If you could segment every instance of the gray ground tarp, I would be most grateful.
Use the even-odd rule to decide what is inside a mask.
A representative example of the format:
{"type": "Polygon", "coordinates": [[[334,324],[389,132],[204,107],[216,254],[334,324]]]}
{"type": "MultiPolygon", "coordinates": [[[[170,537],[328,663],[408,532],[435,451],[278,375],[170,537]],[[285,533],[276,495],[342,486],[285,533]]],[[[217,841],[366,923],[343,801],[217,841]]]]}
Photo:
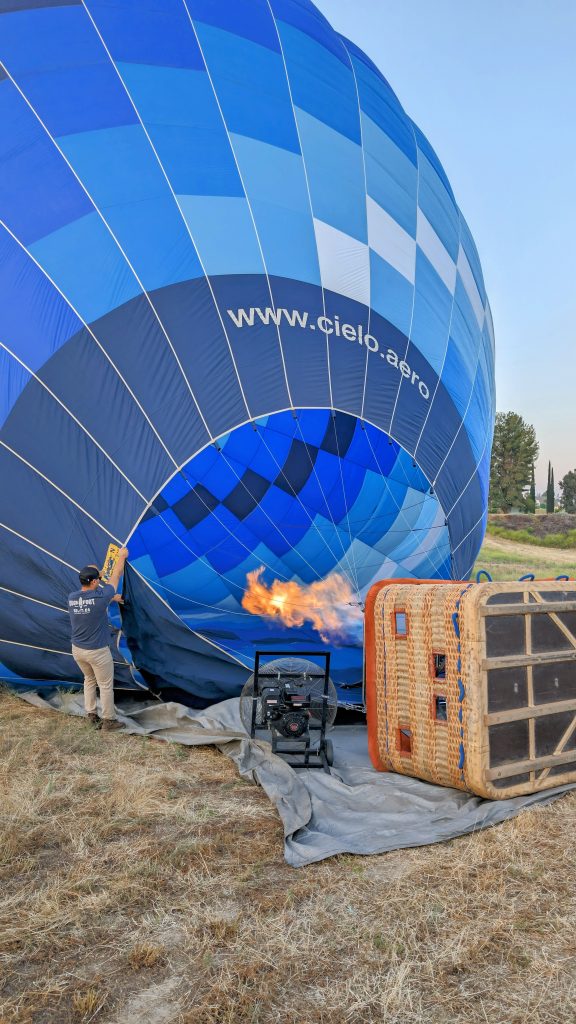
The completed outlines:
{"type": "MultiPolygon", "coordinates": [[[[175,703],[117,703],[118,718],[125,724],[126,732],[189,745],[214,745],[234,761],[241,775],[260,784],[276,807],[284,825],[286,862],[297,868],[342,853],[369,855],[403,848],[427,845],[495,825],[518,814],[524,808],[549,802],[575,787],[562,786],[534,795],[493,802],[399,775],[375,772],[368,759],[366,727],[359,725],[337,726],[331,733],[335,750],[335,764],[330,775],[318,769],[296,771],[272,753],[268,742],[250,740],[241,726],[238,698],[217,704],[204,711],[196,711],[175,703]]],[[[41,708],[51,708],[75,715],[84,715],[82,695],[56,691],[47,701],[34,692],[22,694],[26,700],[41,708]]]]}

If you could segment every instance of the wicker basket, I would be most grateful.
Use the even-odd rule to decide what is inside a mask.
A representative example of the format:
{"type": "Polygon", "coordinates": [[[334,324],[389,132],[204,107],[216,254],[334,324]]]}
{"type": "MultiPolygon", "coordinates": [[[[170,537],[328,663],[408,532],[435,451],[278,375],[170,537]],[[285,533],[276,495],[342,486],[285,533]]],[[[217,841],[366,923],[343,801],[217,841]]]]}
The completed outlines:
{"type": "Polygon", "coordinates": [[[525,794],[576,781],[576,582],[538,581],[475,584],[463,582],[397,580],[380,582],[369,591],[366,609],[366,697],[370,756],[375,767],[466,790],[493,799],[525,794]]]}

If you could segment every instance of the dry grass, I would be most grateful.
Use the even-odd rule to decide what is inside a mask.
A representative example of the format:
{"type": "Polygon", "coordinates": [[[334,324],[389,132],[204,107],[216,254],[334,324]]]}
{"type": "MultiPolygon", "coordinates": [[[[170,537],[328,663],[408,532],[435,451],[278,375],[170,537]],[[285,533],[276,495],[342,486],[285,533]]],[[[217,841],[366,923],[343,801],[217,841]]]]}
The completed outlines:
{"type": "Polygon", "coordinates": [[[0,694],[0,1024],[312,1024],[559,1024],[576,1018],[576,889],[575,852],[576,794],[488,831],[438,846],[368,858],[342,857],[294,872],[283,861],[281,824],[262,791],[239,780],[231,763],[212,749],[187,749],[124,735],[95,733],[85,722],[38,710],[5,693],[0,694]]]}
{"type": "Polygon", "coordinates": [[[471,577],[474,578],[477,571],[481,569],[487,570],[495,581],[517,580],[526,573],[532,572],[538,578],[554,578],[560,575],[567,574],[574,578],[576,567],[576,551],[572,549],[558,549],[550,552],[544,548],[494,536],[488,534],[479,555],[471,577]]]}

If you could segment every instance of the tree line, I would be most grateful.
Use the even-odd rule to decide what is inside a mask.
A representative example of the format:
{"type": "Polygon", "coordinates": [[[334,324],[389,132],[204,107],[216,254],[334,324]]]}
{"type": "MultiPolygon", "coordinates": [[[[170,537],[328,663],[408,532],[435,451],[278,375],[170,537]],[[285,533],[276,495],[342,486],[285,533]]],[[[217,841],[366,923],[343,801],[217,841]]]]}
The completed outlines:
{"type": "Polygon", "coordinates": [[[547,486],[545,492],[539,497],[536,492],[535,479],[535,463],[540,450],[534,427],[526,422],[519,414],[512,412],[496,414],[490,474],[489,511],[507,513],[514,509],[533,514],[538,508],[550,513],[560,510],[570,513],[576,513],[576,469],[568,472],[559,482],[559,493],[556,492],[553,466],[549,461],[547,486]]]}

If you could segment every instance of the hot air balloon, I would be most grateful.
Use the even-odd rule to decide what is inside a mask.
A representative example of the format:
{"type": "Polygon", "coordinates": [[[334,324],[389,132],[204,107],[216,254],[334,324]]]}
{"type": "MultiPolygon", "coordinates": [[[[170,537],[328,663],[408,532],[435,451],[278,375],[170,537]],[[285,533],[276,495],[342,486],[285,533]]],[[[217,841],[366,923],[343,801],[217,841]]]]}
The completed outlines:
{"type": "Polygon", "coordinates": [[[70,654],[66,594],[77,586],[77,567],[101,561],[110,541],[130,546],[123,633],[147,684],[186,690],[193,702],[206,704],[239,692],[258,649],[333,647],[333,676],[341,688],[356,686],[362,677],[362,604],[369,586],[379,578],[468,578],[484,534],[494,410],[494,334],[478,254],[438,157],[371,59],[335,31],[309,0],[84,0],[22,0],[0,6],[0,678],[78,684],[79,674],[70,654]]]}

